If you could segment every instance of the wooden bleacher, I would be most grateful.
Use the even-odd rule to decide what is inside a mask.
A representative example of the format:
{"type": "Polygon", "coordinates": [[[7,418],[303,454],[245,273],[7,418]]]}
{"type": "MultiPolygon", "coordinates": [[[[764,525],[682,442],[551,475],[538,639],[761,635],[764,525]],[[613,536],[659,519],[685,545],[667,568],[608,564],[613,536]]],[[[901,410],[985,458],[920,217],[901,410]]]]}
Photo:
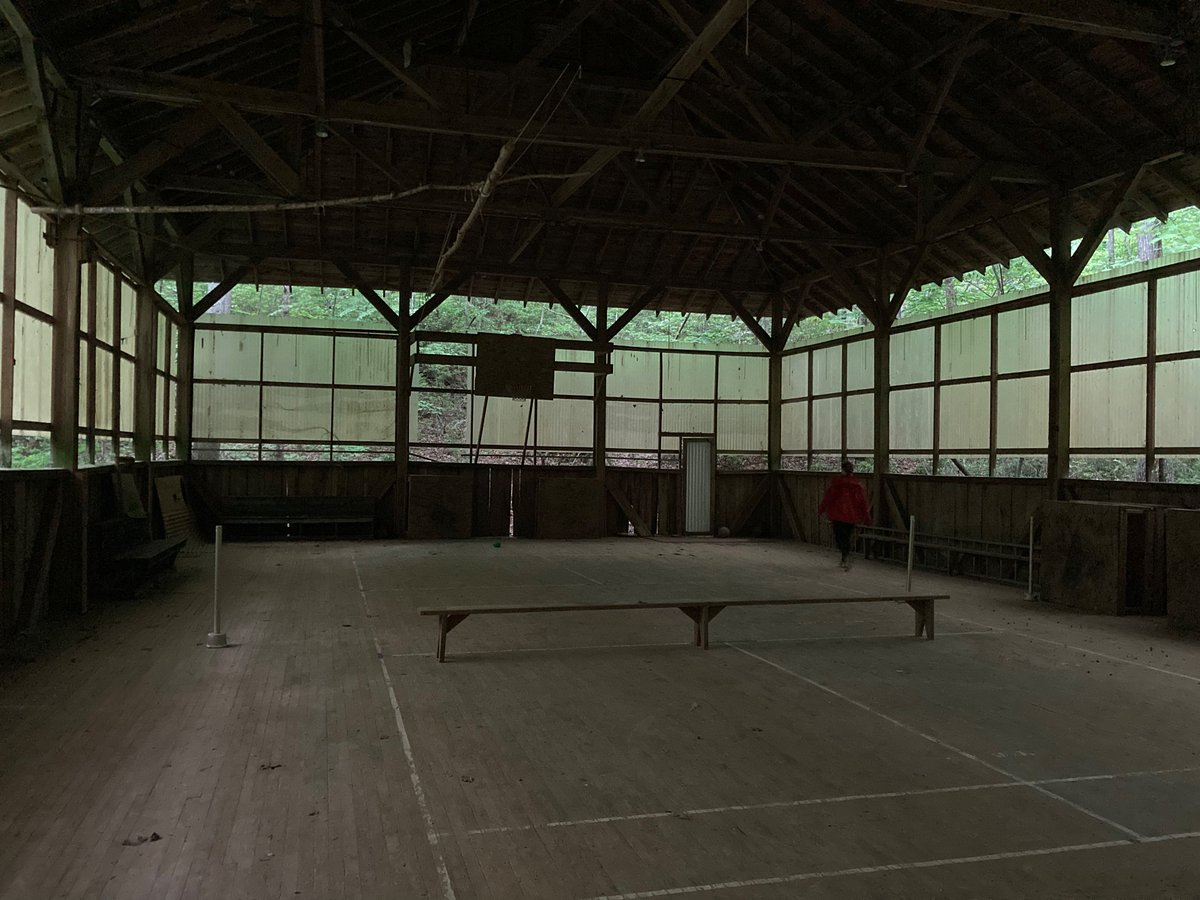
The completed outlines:
{"type": "Polygon", "coordinates": [[[377,500],[369,497],[296,496],[276,496],[272,497],[226,497],[221,499],[216,510],[219,523],[226,527],[226,538],[357,538],[374,536],[377,500]]]}

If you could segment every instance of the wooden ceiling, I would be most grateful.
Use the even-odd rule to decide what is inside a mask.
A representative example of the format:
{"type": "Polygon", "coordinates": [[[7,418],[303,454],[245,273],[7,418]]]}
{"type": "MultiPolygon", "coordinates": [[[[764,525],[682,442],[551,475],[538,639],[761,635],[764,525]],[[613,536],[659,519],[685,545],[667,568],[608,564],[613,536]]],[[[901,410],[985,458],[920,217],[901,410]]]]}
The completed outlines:
{"type": "Polygon", "coordinates": [[[196,278],[215,282],[235,272],[259,282],[400,288],[411,272],[414,290],[454,289],[482,296],[592,304],[605,285],[612,305],[709,312],[738,307],[760,316],[776,297],[801,314],[820,314],[1022,255],[1021,246],[1048,246],[1049,199],[1065,190],[1071,198],[1070,229],[1081,237],[1119,189],[1111,222],[1120,226],[1200,201],[1200,163],[1193,156],[1198,64],[1190,2],[879,0],[336,0],[0,0],[0,170],[36,204],[81,213],[96,241],[133,273],[156,279],[193,256],[196,278]]]}

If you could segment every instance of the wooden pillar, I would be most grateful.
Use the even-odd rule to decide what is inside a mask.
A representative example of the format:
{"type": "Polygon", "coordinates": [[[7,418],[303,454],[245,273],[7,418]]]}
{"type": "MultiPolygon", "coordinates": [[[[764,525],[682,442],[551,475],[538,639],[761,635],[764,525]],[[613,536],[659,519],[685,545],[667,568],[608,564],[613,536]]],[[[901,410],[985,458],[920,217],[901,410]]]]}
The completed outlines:
{"type": "Polygon", "coordinates": [[[1067,231],[1070,209],[1070,197],[1060,190],[1052,196],[1050,206],[1051,256],[1049,295],[1049,366],[1047,476],[1050,497],[1055,500],[1061,496],[1061,483],[1069,474],[1069,465],[1071,410],[1072,288],[1069,273],[1071,247],[1067,231]]]}
{"type": "MultiPolygon", "coordinates": [[[[877,322],[874,329],[873,420],[874,449],[872,489],[874,513],[877,522],[881,522],[887,505],[885,501],[886,480],[890,469],[890,347],[892,324],[885,316],[877,322]]],[[[903,527],[904,523],[892,523],[896,527],[903,527]]]]}
{"type": "Polygon", "coordinates": [[[157,344],[157,328],[156,311],[150,296],[151,288],[139,285],[136,294],[135,326],[134,399],[134,456],[139,461],[150,461],[153,457],[156,381],[154,369],[157,344]]]}
{"type": "Polygon", "coordinates": [[[192,255],[188,254],[181,260],[177,277],[177,294],[180,311],[186,322],[179,324],[177,370],[176,420],[174,424],[177,458],[187,461],[192,458],[194,380],[194,339],[195,327],[191,320],[194,290],[194,263],[192,255]]]}
{"type": "Polygon", "coordinates": [[[412,385],[411,356],[412,329],[410,312],[411,294],[411,271],[406,267],[402,274],[399,295],[399,311],[400,325],[397,330],[396,359],[396,394],[394,452],[395,474],[395,495],[393,532],[397,538],[406,536],[408,519],[410,402],[412,385]]]}
{"type": "Polygon", "coordinates": [[[603,484],[606,474],[607,436],[607,374],[605,370],[609,361],[608,309],[609,297],[609,283],[602,280],[598,285],[596,316],[596,336],[593,355],[595,365],[593,403],[593,458],[595,477],[603,484]]]}
{"type": "Polygon", "coordinates": [[[775,297],[772,304],[772,343],[769,347],[768,374],[768,471],[777,472],[782,469],[782,354],[786,337],[784,333],[784,319],[781,298],[775,297]]]}
{"type": "Polygon", "coordinates": [[[13,395],[15,380],[15,314],[16,306],[15,287],[16,283],[17,197],[15,191],[5,190],[4,215],[3,284],[0,293],[0,468],[12,467],[13,421],[13,395]]]}
{"type": "Polygon", "coordinates": [[[79,377],[80,355],[79,329],[80,325],[80,267],[82,256],[82,239],[81,220],[77,217],[66,217],[58,223],[54,249],[53,294],[54,323],[51,410],[51,455],[53,466],[74,471],[78,466],[79,377]]]}

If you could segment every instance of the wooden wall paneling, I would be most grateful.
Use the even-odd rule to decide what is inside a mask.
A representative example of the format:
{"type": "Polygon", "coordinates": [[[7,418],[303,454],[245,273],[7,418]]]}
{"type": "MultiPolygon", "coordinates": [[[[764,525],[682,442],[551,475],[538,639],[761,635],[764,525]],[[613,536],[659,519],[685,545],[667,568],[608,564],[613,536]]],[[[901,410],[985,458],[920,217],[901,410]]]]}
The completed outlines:
{"type": "Polygon", "coordinates": [[[1164,563],[1166,610],[1169,622],[1175,627],[1200,631],[1200,593],[1195,589],[1200,580],[1200,555],[1195,551],[1200,544],[1200,512],[1192,510],[1170,509],[1165,512],[1165,555],[1164,563]]]}
{"type": "Polygon", "coordinates": [[[535,536],[539,538],[560,539],[573,539],[601,537],[603,524],[601,519],[603,483],[594,477],[543,475],[537,479],[535,536]]]}

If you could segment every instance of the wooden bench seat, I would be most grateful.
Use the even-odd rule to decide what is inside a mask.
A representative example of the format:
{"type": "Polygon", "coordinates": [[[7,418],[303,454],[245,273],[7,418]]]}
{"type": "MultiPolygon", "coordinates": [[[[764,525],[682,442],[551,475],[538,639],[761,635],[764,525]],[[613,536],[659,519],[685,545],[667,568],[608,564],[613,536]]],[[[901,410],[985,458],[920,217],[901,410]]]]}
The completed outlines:
{"type": "Polygon", "coordinates": [[[437,660],[442,663],[445,659],[447,634],[471,615],[480,615],[605,611],[679,609],[694,622],[693,644],[705,650],[709,645],[709,624],[721,611],[731,607],[770,606],[875,602],[904,602],[915,610],[915,634],[918,638],[924,633],[930,641],[935,637],[934,614],[935,600],[949,599],[948,595],[915,595],[901,594],[892,596],[779,598],[738,600],[713,600],[513,606],[461,606],[420,608],[420,616],[438,616],[437,660]]]}
{"type": "Polygon", "coordinates": [[[128,563],[153,568],[163,564],[170,565],[176,556],[186,544],[186,539],[162,539],[147,541],[129,548],[115,555],[112,560],[119,563],[128,563]]]}

